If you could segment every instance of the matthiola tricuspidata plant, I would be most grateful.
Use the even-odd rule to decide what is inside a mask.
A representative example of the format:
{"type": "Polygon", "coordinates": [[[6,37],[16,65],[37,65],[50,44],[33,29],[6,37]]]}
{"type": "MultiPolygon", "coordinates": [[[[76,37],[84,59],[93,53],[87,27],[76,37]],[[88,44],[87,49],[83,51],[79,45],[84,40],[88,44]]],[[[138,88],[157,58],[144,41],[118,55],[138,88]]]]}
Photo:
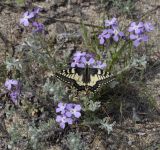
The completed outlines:
{"type": "Polygon", "coordinates": [[[16,105],[18,104],[18,99],[20,95],[21,90],[20,81],[12,79],[7,79],[9,80],[6,80],[5,84],[4,84],[9,94],[9,96],[12,102],[16,105]]]}
{"type": "Polygon", "coordinates": [[[137,47],[143,42],[147,42],[148,41],[148,37],[147,32],[150,32],[154,30],[154,29],[153,25],[149,22],[132,22],[129,27],[127,31],[130,33],[129,37],[127,37],[127,33],[125,36],[124,32],[126,33],[126,31],[123,31],[125,32],[120,31],[118,23],[116,18],[112,18],[111,20],[105,20],[105,27],[106,27],[98,37],[99,41],[99,42],[102,46],[107,40],[112,39],[116,42],[117,42],[121,39],[120,38],[126,37],[123,39],[129,39],[134,42],[133,43],[134,46],[137,47]]]}
{"type": "Polygon", "coordinates": [[[95,60],[95,56],[93,54],[79,51],[78,51],[74,53],[71,64],[71,67],[74,67],[85,68],[86,64],[87,64],[92,68],[97,68],[104,69],[106,67],[106,63],[103,62],[99,60],[95,60]]]}
{"type": "Polygon", "coordinates": [[[123,38],[124,37],[124,33],[121,31],[120,31],[117,20],[116,18],[112,18],[111,20],[105,20],[105,25],[106,29],[103,30],[103,31],[98,37],[100,41],[100,43],[101,45],[105,43],[105,41],[111,38],[116,42],[118,42],[120,38],[123,38]]]}
{"type": "Polygon", "coordinates": [[[35,8],[31,11],[27,11],[24,13],[22,18],[20,18],[20,24],[21,24],[26,27],[29,27],[30,23],[32,28],[33,28],[32,32],[34,33],[38,32],[41,33],[43,32],[45,27],[44,26],[42,23],[36,21],[36,18],[38,18],[38,16],[41,10],[40,8],[35,8]]]}
{"type": "MultiPolygon", "coordinates": [[[[2,109],[2,126],[4,116],[4,121],[11,124],[2,130],[5,134],[4,137],[8,137],[12,146],[6,145],[7,149],[46,149],[50,147],[55,147],[55,140],[64,145],[61,146],[71,150],[88,149],[80,141],[89,137],[82,138],[85,134],[78,135],[74,134],[69,135],[69,131],[75,132],[88,131],[87,136],[94,124],[94,131],[100,127],[105,137],[106,137],[104,130],[108,131],[108,135],[112,131],[115,124],[110,116],[120,121],[124,120],[120,112],[124,114],[128,113],[134,115],[129,105],[131,101],[131,107],[144,102],[138,101],[131,95],[128,102],[127,90],[129,94],[138,94],[138,98],[143,95],[137,93],[138,90],[131,92],[136,84],[128,89],[128,85],[127,80],[134,80],[144,70],[148,63],[145,55],[141,54],[147,46],[143,45],[149,42],[149,35],[154,29],[153,25],[149,22],[141,20],[137,21],[132,21],[127,25],[121,26],[120,22],[115,17],[104,21],[104,26],[90,25],[86,20],[80,24],[77,22],[62,19],[61,10],[61,5],[58,0],[53,6],[45,5],[41,7],[44,9],[42,17],[42,8],[31,8],[29,6],[37,5],[38,1],[32,5],[26,3],[25,9],[30,9],[24,11],[18,21],[21,28],[23,28],[26,34],[21,34],[21,32],[13,32],[19,34],[14,36],[4,36],[7,39],[3,39],[3,35],[1,37],[4,44],[0,44],[5,51],[5,53],[0,55],[2,59],[0,66],[1,70],[0,79],[2,87],[0,95],[0,112],[2,109]],[[77,25],[72,28],[66,29],[68,23],[77,25]],[[48,144],[45,148],[41,147],[41,143],[48,144]],[[54,14],[49,8],[55,9],[51,7],[56,7],[54,14]],[[77,29],[78,23],[81,28],[81,32],[77,29]],[[71,55],[74,49],[75,51],[71,58],[67,58],[71,55]],[[51,34],[52,27],[55,34],[51,34]],[[65,129],[64,133],[58,129],[65,129]],[[43,33],[49,34],[46,37],[43,33]],[[135,77],[132,78],[132,71],[135,77]],[[64,84],[58,81],[59,78],[64,84]],[[45,33],[45,28],[49,30],[45,33]],[[77,50],[79,47],[82,51],[77,50]],[[123,85],[115,86],[122,83],[123,85]],[[129,74],[126,73],[130,69],[129,74]],[[125,70],[125,74],[121,73],[125,70]],[[45,139],[49,139],[46,143],[45,139]],[[135,47],[138,50],[134,51],[135,47]]],[[[147,96],[145,91],[145,98],[145,102],[147,96]]],[[[1,121],[0,123],[0,130],[1,132],[1,121]]]]}
{"type": "MultiPolygon", "coordinates": [[[[148,41],[149,43],[149,33],[154,30],[154,27],[150,22],[144,21],[131,22],[128,26],[120,26],[122,25],[118,23],[117,18],[113,17],[115,18],[113,18],[109,20],[105,20],[105,29],[101,31],[102,32],[98,35],[99,45],[100,49],[103,49],[104,53],[107,54],[107,58],[105,62],[107,63],[109,71],[110,70],[115,67],[121,69],[122,69],[120,65],[117,63],[123,60],[124,60],[124,67],[128,67],[126,68],[123,69],[125,70],[132,67],[129,65],[132,63],[134,55],[136,55],[136,53],[134,50],[134,48],[138,48],[142,45],[144,50],[144,43],[145,45],[148,41]]],[[[118,72],[118,70],[115,71],[118,72]]]]}
{"type": "Polygon", "coordinates": [[[60,127],[64,129],[66,125],[67,124],[71,125],[72,124],[75,122],[76,122],[77,119],[80,118],[81,114],[80,112],[81,110],[81,106],[79,104],[69,103],[64,103],[60,102],[58,105],[58,107],[56,109],[56,113],[59,113],[56,118],[56,122],[58,122],[60,126],[60,127]]]}
{"type": "Polygon", "coordinates": [[[142,43],[140,42],[147,42],[149,38],[147,34],[147,32],[150,32],[154,30],[154,28],[152,24],[148,22],[141,22],[135,23],[137,22],[133,22],[130,24],[130,28],[129,26],[128,30],[130,33],[130,38],[133,42],[133,44],[136,48],[137,47],[142,43]]]}

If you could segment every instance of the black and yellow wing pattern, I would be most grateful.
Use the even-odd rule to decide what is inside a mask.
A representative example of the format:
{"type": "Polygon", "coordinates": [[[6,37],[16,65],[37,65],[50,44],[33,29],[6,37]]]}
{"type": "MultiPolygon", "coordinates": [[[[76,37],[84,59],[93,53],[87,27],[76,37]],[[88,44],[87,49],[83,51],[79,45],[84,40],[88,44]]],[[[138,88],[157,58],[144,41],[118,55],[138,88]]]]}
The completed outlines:
{"type": "Polygon", "coordinates": [[[93,91],[93,92],[100,88],[101,86],[110,82],[114,79],[114,77],[111,73],[103,71],[102,69],[94,68],[90,68],[87,66],[84,68],[78,68],[80,67],[71,68],[64,70],[63,69],[60,73],[56,73],[55,75],[58,79],[75,87],[78,91],[87,90],[93,91]]]}

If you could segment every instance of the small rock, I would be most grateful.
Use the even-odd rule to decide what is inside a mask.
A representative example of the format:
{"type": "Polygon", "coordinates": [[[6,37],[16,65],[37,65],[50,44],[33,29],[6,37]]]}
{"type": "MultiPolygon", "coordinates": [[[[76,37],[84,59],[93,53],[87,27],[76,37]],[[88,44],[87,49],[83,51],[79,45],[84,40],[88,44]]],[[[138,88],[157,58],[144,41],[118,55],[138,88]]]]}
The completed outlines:
{"type": "Polygon", "coordinates": [[[65,5],[66,1],[67,0],[53,0],[52,4],[53,2],[53,6],[54,5],[60,6],[65,5]]]}
{"type": "Polygon", "coordinates": [[[81,6],[84,7],[89,7],[90,5],[90,3],[88,2],[84,2],[86,3],[81,3],[81,6]]]}

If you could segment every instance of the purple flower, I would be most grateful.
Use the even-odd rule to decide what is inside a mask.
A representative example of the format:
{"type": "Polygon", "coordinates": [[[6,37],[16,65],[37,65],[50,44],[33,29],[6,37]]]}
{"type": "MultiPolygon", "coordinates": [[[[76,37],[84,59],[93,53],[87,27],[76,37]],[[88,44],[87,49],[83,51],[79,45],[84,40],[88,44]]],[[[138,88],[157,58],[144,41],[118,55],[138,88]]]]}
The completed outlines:
{"type": "Polygon", "coordinates": [[[84,64],[79,62],[80,61],[75,61],[71,63],[71,67],[75,67],[84,68],[86,66],[84,64]]]}
{"type": "Polygon", "coordinates": [[[135,34],[141,34],[143,32],[143,28],[144,26],[143,22],[139,22],[137,26],[136,22],[132,22],[128,30],[130,32],[135,32],[135,34]]]}
{"type": "Polygon", "coordinates": [[[18,85],[18,81],[16,80],[10,79],[12,80],[8,80],[5,82],[5,86],[8,90],[12,90],[13,85],[14,86],[17,87],[18,85]]]}
{"type": "Polygon", "coordinates": [[[77,118],[79,118],[81,115],[80,110],[81,112],[81,106],[79,105],[74,104],[71,104],[67,105],[68,112],[67,110],[66,114],[67,117],[72,117],[72,115],[77,118]]]}
{"type": "Polygon", "coordinates": [[[143,23],[144,22],[139,22],[137,26],[135,22],[132,22],[131,25],[128,30],[129,32],[133,32],[134,33],[130,34],[130,39],[133,40],[133,44],[136,48],[137,47],[142,43],[140,42],[147,42],[148,40],[148,36],[143,33],[148,32],[149,32],[153,30],[154,30],[154,28],[151,23],[147,22],[143,23]]]}
{"type": "Polygon", "coordinates": [[[93,68],[97,68],[104,69],[107,65],[106,64],[101,62],[102,61],[97,61],[95,65],[94,64],[93,68]]]}
{"type": "MultiPolygon", "coordinates": [[[[94,60],[94,55],[90,53],[82,52],[79,51],[77,52],[72,56],[74,56],[72,61],[71,63],[71,67],[74,67],[85,68],[86,65],[88,65],[93,68],[102,68],[106,67],[106,64],[103,63],[103,64],[99,61],[96,62],[95,58],[94,60]]],[[[111,32],[111,28],[110,31],[108,32],[111,32]]]]}
{"type": "Polygon", "coordinates": [[[149,32],[154,30],[154,26],[149,22],[145,22],[147,23],[144,23],[144,27],[145,31],[149,32]]]}
{"type": "Polygon", "coordinates": [[[78,66],[79,65],[79,61],[75,61],[71,63],[71,67],[73,68],[78,66]]]}
{"type": "Polygon", "coordinates": [[[20,84],[21,83],[17,80],[16,80],[10,79],[12,80],[7,80],[4,85],[5,85],[5,87],[9,90],[9,94],[10,98],[15,105],[19,104],[18,103],[18,98],[20,94],[21,89],[20,84]]]}
{"type": "Polygon", "coordinates": [[[70,103],[68,104],[67,104],[66,108],[67,112],[66,110],[66,116],[68,117],[72,117],[72,113],[70,111],[74,106],[76,104],[70,103]]]}
{"type": "Polygon", "coordinates": [[[131,40],[133,40],[133,44],[136,48],[137,47],[139,46],[141,42],[147,42],[148,40],[148,36],[146,35],[137,35],[131,34],[130,37],[131,40]]]}
{"type": "Polygon", "coordinates": [[[103,32],[97,37],[100,39],[100,43],[101,45],[104,44],[105,40],[111,37],[112,31],[111,29],[107,29],[103,30],[103,32]]]}
{"type": "Polygon", "coordinates": [[[82,57],[81,60],[81,61],[84,65],[89,64],[87,65],[92,66],[93,65],[95,61],[93,57],[92,59],[92,57],[87,60],[87,58],[86,57],[82,57]]]}
{"type": "Polygon", "coordinates": [[[110,20],[105,20],[105,25],[106,27],[111,26],[117,26],[117,19],[115,17],[110,20]]]}
{"type": "Polygon", "coordinates": [[[59,109],[58,107],[56,110],[57,113],[61,112],[61,115],[57,115],[56,119],[56,123],[57,121],[60,125],[60,127],[64,129],[66,124],[66,123],[71,124],[73,124],[73,120],[75,120],[75,118],[79,118],[81,115],[80,110],[81,112],[81,106],[77,104],[69,103],[68,104],[64,103],[59,103],[58,105],[59,109]]]}
{"type": "Polygon", "coordinates": [[[58,108],[56,110],[57,114],[58,112],[62,112],[60,113],[63,114],[65,113],[66,105],[68,104],[60,102],[58,105],[58,108]]]}
{"type": "Polygon", "coordinates": [[[41,23],[35,22],[34,21],[32,25],[37,28],[36,29],[32,31],[35,32],[42,32],[44,29],[44,25],[41,23]]]}
{"type": "Polygon", "coordinates": [[[74,57],[73,58],[73,62],[71,63],[71,67],[77,67],[84,68],[86,64],[91,65],[96,61],[92,58],[93,56],[94,55],[85,52],[81,52],[79,51],[77,52],[73,55],[74,57]]]}
{"type": "Polygon", "coordinates": [[[73,62],[71,63],[71,67],[78,67],[83,68],[84,66],[85,65],[80,62],[80,57],[78,56],[73,58],[73,62]]]}
{"type": "Polygon", "coordinates": [[[86,52],[77,51],[73,56],[75,58],[81,59],[79,58],[86,55],[86,52]]]}
{"type": "Polygon", "coordinates": [[[30,12],[26,11],[23,16],[24,17],[20,19],[20,24],[23,24],[25,26],[29,26],[29,19],[30,19],[34,17],[34,13],[32,12],[28,13],[30,12]]]}
{"type": "Polygon", "coordinates": [[[84,68],[85,67],[83,63],[82,63],[80,59],[81,59],[82,56],[86,56],[86,52],[82,52],[78,51],[73,55],[73,62],[71,63],[71,67],[77,67],[84,68]]]}
{"type": "Polygon", "coordinates": [[[56,118],[56,123],[57,121],[60,125],[60,127],[64,129],[65,127],[65,125],[66,123],[71,124],[73,123],[73,120],[70,118],[68,118],[64,115],[58,115],[56,118]]]}
{"type": "Polygon", "coordinates": [[[119,31],[118,27],[114,26],[112,26],[112,29],[105,29],[98,37],[100,40],[100,44],[104,44],[105,40],[111,38],[109,37],[113,37],[113,39],[116,43],[119,39],[119,37],[123,37],[124,35],[124,33],[120,31],[119,31]]]}
{"type": "Polygon", "coordinates": [[[119,37],[124,37],[124,33],[120,31],[119,30],[118,28],[114,27],[113,30],[113,39],[116,43],[117,41],[118,43],[119,37]]]}
{"type": "Polygon", "coordinates": [[[18,91],[14,91],[9,94],[12,101],[16,106],[18,103],[18,98],[20,94],[20,92],[18,91]]]}

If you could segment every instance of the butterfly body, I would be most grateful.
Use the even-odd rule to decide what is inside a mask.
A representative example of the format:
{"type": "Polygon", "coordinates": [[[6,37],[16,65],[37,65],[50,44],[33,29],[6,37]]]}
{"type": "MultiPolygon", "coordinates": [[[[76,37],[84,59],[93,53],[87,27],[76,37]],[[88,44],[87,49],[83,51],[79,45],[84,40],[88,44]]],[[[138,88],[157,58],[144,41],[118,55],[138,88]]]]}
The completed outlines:
{"type": "Polygon", "coordinates": [[[87,64],[85,68],[74,67],[76,68],[71,68],[64,70],[63,69],[60,73],[56,73],[55,76],[62,81],[67,83],[75,87],[79,91],[85,90],[86,91],[90,90],[91,91],[96,91],[100,86],[112,81],[114,79],[113,75],[108,72],[106,72],[101,69],[95,68],[90,68],[87,64]]]}

